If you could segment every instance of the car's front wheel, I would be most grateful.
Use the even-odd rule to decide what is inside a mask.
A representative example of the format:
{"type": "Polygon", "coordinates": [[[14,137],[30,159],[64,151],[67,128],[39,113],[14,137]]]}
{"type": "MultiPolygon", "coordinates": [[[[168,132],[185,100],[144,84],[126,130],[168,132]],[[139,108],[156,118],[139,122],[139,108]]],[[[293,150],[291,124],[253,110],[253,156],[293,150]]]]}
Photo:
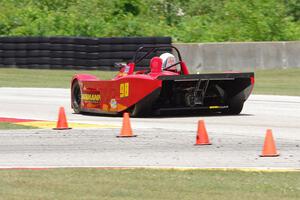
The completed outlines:
{"type": "Polygon", "coordinates": [[[80,113],[81,111],[81,91],[78,81],[75,81],[72,86],[72,107],[75,113],[80,113]]]}

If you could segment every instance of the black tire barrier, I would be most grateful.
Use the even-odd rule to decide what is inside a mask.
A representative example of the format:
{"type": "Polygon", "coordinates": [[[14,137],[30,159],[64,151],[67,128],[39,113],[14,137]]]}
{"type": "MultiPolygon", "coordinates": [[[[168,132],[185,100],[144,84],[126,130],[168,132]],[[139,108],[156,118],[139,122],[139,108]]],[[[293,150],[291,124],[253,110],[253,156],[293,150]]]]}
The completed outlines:
{"type": "Polygon", "coordinates": [[[55,58],[73,58],[75,57],[74,52],[75,51],[51,51],[51,55],[50,53],[48,57],[55,58]]]}
{"type": "MultiPolygon", "coordinates": [[[[171,37],[122,37],[100,38],[78,37],[0,37],[0,67],[40,68],[43,69],[90,69],[113,70],[117,70],[117,68],[113,67],[116,62],[127,62],[131,61],[137,49],[142,46],[147,45],[155,46],[170,45],[171,43],[171,37]]],[[[158,56],[164,52],[171,52],[171,48],[166,48],[153,53],[142,62],[137,65],[137,70],[142,69],[149,66],[150,59],[154,56],[158,56]]],[[[145,49],[139,55],[144,55],[145,49]]]]}
{"type": "Polygon", "coordinates": [[[149,44],[171,44],[171,37],[113,37],[111,38],[99,38],[98,40],[100,44],[149,44]]]}
{"type": "Polygon", "coordinates": [[[96,38],[74,38],[74,44],[81,45],[98,45],[99,43],[98,39],[96,38]]]}
{"type": "Polygon", "coordinates": [[[27,58],[27,64],[39,64],[43,65],[46,64],[44,65],[50,64],[50,62],[54,59],[52,59],[48,57],[31,57],[27,58]]]}
{"type": "Polygon", "coordinates": [[[50,37],[49,39],[49,43],[54,44],[74,44],[74,38],[68,37],[50,37]]]}

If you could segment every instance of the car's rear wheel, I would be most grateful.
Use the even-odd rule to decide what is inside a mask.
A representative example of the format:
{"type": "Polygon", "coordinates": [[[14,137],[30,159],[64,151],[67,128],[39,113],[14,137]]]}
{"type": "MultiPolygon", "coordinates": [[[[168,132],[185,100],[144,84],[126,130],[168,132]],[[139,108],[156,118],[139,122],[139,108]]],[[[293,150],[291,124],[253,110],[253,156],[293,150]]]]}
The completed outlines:
{"type": "Polygon", "coordinates": [[[226,114],[232,115],[236,115],[240,114],[241,110],[242,111],[244,103],[245,102],[240,99],[235,98],[230,101],[228,106],[229,106],[228,110],[227,110],[226,114]]]}
{"type": "Polygon", "coordinates": [[[72,107],[75,113],[80,113],[81,111],[81,92],[80,87],[78,81],[75,81],[72,86],[72,107]]]}
{"type": "Polygon", "coordinates": [[[131,116],[134,117],[145,117],[150,115],[151,111],[151,103],[150,106],[146,106],[145,107],[144,102],[138,102],[133,108],[131,112],[130,113],[131,116]]]}

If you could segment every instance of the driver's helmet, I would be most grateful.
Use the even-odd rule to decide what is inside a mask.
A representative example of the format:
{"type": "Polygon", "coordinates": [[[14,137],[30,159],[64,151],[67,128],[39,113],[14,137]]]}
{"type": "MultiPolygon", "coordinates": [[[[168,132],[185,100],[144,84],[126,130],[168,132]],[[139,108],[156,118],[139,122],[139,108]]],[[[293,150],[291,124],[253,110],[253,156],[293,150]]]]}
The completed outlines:
{"type": "Polygon", "coordinates": [[[176,59],[174,55],[170,53],[162,53],[164,54],[160,55],[160,59],[161,58],[163,62],[162,67],[162,69],[164,69],[176,63],[176,59]]]}

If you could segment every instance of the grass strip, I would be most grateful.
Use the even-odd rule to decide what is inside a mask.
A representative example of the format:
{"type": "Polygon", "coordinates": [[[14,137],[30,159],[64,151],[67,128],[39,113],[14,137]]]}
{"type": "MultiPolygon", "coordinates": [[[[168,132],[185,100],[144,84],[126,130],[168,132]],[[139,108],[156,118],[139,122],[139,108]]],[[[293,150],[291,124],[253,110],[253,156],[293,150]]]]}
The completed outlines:
{"type": "Polygon", "coordinates": [[[12,129],[36,129],[36,127],[31,126],[27,126],[21,125],[10,123],[4,122],[0,122],[0,130],[3,129],[7,129],[5,130],[12,129]]]}
{"type": "Polygon", "coordinates": [[[298,68],[291,68],[287,69],[281,69],[263,70],[259,70],[255,72],[255,80],[256,78],[254,90],[253,92],[256,94],[262,94],[283,95],[300,96],[300,69],[298,68]]]}
{"type": "Polygon", "coordinates": [[[30,170],[0,170],[0,199],[45,199],[106,199],[121,200],[142,199],[146,200],[151,199],[185,199],[190,200],[197,199],[214,199],[223,200],[228,199],[232,200],[249,199],[263,200],[267,199],[278,200],[290,199],[293,200],[300,199],[300,172],[253,172],[231,171],[191,170],[182,171],[178,170],[136,169],[125,169],[121,170],[105,169],[89,169],[53,169],[36,171],[30,170]]]}
{"type": "Polygon", "coordinates": [[[91,74],[95,75],[104,80],[111,79],[117,72],[106,71],[102,71],[70,70],[58,70],[36,69],[28,69],[6,68],[0,68],[0,87],[26,87],[49,88],[70,88],[71,80],[74,74],[91,74]]]}
{"type": "MultiPolygon", "coordinates": [[[[96,71],[74,70],[52,70],[30,69],[1,68],[0,68],[0,87],[21,87],[64,88],[70,88],[70,82],[73,75],[80,73],[92,74],[104,80],[111,79],[118,72],[102,71],[96,71]]],[[[283,95],[300,96],[300,68],[290,68],[288,69],[281,69],[259,70],[255,71],[255,87],[253,93],[256,94],[264,94],[283,95]]]]}

